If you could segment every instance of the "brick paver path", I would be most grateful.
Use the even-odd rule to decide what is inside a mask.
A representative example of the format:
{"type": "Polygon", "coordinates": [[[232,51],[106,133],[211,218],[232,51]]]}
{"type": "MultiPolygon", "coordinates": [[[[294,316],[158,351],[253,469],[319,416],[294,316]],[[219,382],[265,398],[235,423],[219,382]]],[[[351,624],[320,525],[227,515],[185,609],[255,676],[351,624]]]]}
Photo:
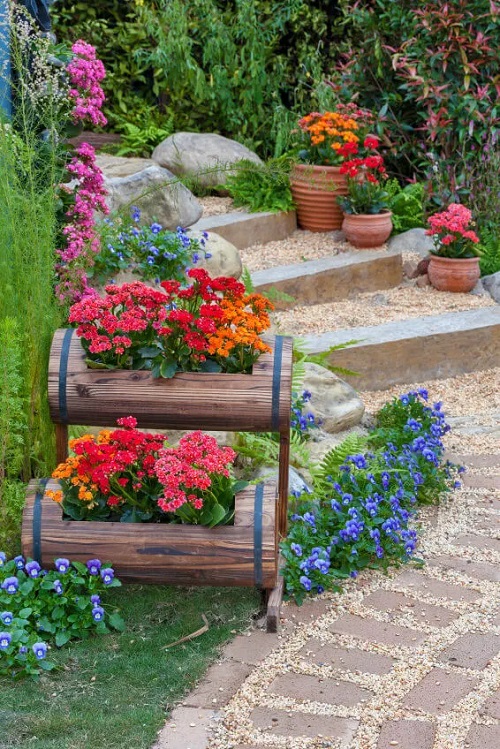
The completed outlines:
{"type": "Polygon", "coordinates": [[[259,632],[237,637],[226,650],[222,661],[212,668],[206,679],[175,712],[159,738],[157,749],[325,749],[500,749],[500,456],[461,456],[470,469],[463,488],[438,508],[423,512],[426,531],[420,552],[427,562],[423,568],[405,567],[385,575],[368,571],[349,583],[343,595],[326,596],[301,607],[285,606],[283,633],[278,637],[259,632]]]}

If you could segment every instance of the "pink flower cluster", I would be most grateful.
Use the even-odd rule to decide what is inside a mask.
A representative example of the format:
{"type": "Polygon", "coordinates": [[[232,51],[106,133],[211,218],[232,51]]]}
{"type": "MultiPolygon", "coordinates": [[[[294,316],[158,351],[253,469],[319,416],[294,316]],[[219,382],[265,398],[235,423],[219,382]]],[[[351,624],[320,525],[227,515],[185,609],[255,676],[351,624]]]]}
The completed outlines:
{"type": "MultiPolygon", "coordinates": [[[[61,261],[55,266],[59,281],[56,288],[56,295],[62,304],[66,301],[75,302],[85,296],[95,294],[94,290],[88,286],[85,270],[93,265],[93,255],[100,250],[99,238],[95,230],[94,212],[99,211],[105,214],[109,212],[104,200],[106,194],[102,172],[95,162],[95,151],[89,144],[84,143],[76,150],[76,154],[66,168],[73,179],[77,181],[76,187],[72,189],[66,185],[60,185],[60,190],[72,195],[73,203],[65,214],[69,221],[62,231],[66,241],[66,247],[57,251],[61,261]]],[[[93,126],[105,125],[107,121],[101,111],[105,96],[100,83],[105,77],[105,69],[103,64],[96,56],[96,49],[81,39],[72,45],[73,58],[67,67],[71,87],[68,93],[70,101],[74,104],[71,115],[74,122],[90,122],[93,126]]]]}
{"type": "Polygon", "coordinates": [[[199,431],[183,436],[176,447],[161,449],[155,465],[155,471],[158,478],[163,487],[163,494],[158,500],[159,507],[165,512],[174,512],[184,504],[189,502],[195,509],[200,510],[203,506],[203,497],[199,494],[208,491],[212,483],[211,474],[229,477],[229,467],[236,457],[236,453],[229,447],[219,447],[216,440],[212,437],[199,431]]]}
{"type": "Polygon", "coordinates": [[[97,58],[95,48],[82,40],[79,40],[72,45],[73,58],[67,67],[72,87],[69,91],[69,97],[74,103],[72,114],[74,122],[82,122],[89,121],[93,126],[105,125],[107,121],[101,110],[105,97],[104,92],[100,84],[106,74],[102,61],[97,58]]]}
{"type": "Polygon", "coordinates": [[[435,214],[429,217],[428,222],[430,228],[425,233],[436,237],[439,244],[447,246],[458,240],[466,239],[476,244],[479,242],[479,238],[474,231],[469,228],[472,219],[472,215],[471,211],[461,204],[450,204],[446,210],[435,214]]]}
{"type": "Polygon", "coordinates": [[[74,202],[66,213],[69,223],[61,230],[67,241],[66,248],[58,251],[61,261],[56,268],[59,278],[59,284],[56,292],[61,302],[70,297],[73,302],[88,292],[87,281],[83,267],[90,267],[93,263],[92,254],[100,251],[100,243],[95,228],[94,212],[99,211],[106,214],[110,211],[105,202],[106,191],[102,172],[95,162],[95,151],[89,144],[83,143],[76,150],[76,154],[66,168],[78,183],[74,193],[74,202]],[[78,267],[73,266],[78,259],[78,267]]]}
{"type": "Polygon", "coordinates": [[[86,297],[71,306],[68,318],[69,322],[78,324],[77,335],[83,338],[90,354],[102,354],[110,350],[113,357],[119,357],[130,349],[135,344],[136,348],[142,345],[154,345],[156,339],[155,326],[161,326],[167,314],[166,305],[169,299],[162,291],[151,288],[138,281],[120,286],[110,285],[105,287],[106,295],[103,299],[99,296],[86,297]]]}

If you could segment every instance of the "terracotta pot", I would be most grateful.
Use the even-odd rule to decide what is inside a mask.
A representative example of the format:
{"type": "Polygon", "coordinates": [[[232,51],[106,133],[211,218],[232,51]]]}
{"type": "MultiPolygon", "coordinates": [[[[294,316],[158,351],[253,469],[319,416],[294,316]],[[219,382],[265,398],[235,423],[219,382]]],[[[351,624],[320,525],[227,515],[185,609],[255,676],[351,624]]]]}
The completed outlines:
{"type": "Polygon", "coordinates": [[[428,275],[432,286],[438,290],[462,293],[470,292],[473,289],[480,277],[479,257],[467,258],[449,258],[431,255],[428,270],[428,275]]]}
{"type": "Polygon", "coordinates": [[[347,195],[347,183],[346,176],[340,173],[340,167],[297,164],[293,167],[290,177],[291,190],[296,207],[298,224],[301,228],[316,232],[325,232],[341,228],[343,214],[337,202],[337,197],[347,195]]]}
{"type": "Polygon", "coordinates": [[[348,241],[355,247],[359,249],[369,249],[383,245],[390,236],[392,229],[392,214],[389,210],[378,214],[366,214],[362,215],[352,214],[344,214],[344,219],[342,224],[342,228],[348,241]]]}

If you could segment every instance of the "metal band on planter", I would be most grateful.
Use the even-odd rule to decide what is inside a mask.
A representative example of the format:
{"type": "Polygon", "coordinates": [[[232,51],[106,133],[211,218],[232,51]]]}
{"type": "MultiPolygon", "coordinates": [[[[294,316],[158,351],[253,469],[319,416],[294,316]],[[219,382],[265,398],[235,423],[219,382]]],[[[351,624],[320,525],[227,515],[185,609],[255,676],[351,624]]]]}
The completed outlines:
{"type": "Polygon", "coordinates": [[[58,394],[59,396],[59,411],[61,423],[66,424],[68,423],[67,401],[67,397],[66,393],[67,389],[67,381],[68,363],[70,346],[73,333],[73,329],[69,328],[65,332],[62,345],[60,357],[59,378],[58,394]]]}
{"type": "Polygon", "coordinates": [[[273,370],[272,393],[271,418],[271,431],[279,431],[280,427],[280,401],[281,379],[283,348],[283,336],[276,336],[275,339],[274,353],[273,370]]]}
{"type": "Polygon", "coordinates": [[[40,564],[42,559],[41,536],[42,514],[42,501],[47,483],[49,479],[41,479],[38,484],[38,488],[35,495],[33,513],[33,523],[32,530],[33,534],[32,545],[32,558],[40,564]]]}
{"type": "Polygon", "coordinates": [[[262,482],[256,485],[255,491],[254,512],[254,574],[255,584],[258,588],[262,588],[262,521],[264,485],[262,482]]]}

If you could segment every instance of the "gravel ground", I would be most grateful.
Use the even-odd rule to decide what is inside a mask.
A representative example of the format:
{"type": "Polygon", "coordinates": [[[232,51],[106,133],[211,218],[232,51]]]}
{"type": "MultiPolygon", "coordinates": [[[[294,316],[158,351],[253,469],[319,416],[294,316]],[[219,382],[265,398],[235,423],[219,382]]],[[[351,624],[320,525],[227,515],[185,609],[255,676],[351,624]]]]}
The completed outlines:
{"type": "Polygon", "coordinates": [[[360,395],[365,404],[366,409],[370,412],[376,411],[390,399],[410,390],[415,390],[422,387],[428,388],[429,398],[434,401],[442,401],[445,409],[449,411],[454,417],[471,416],[484,412],[500,411],[500,368],[468,373],[452,378],[394,386],[382,391],[369,391],[361,392],[360,395]]]}
{"type": "Polygon", "coordinates": [[[499,719],[491,705],[500,689],[500,656],[494,654],[494,642],[499,636],[500,586],[494,570],[500,561],[500,552],[487,547],[497,539],[498,509],[490,509],[489,501],[498,502],[499,492],[465,488],[443,502],[439,509],[422,510],[422,518],[426,530],[418,554],[432,563],[402,574],[392,568],[388,575],[364,570],[357,579],[346,584],[343,595],[324,594],[325,608],[312,619],[301,623],[283,637],[280,644],[250,675],[213,725],[208,744],[211,749],[321,749],[379,749],[419,747],[429,749],[458,749],[498,746],[499,719]],[[301,716],[304,727],[312,716],[323,716],[324,723],[335,718],[350,721],[344,740],[321,734],[307,737],[273,730],[294,716],[301,716]],[[368,673],[369,669],[355,668],[327,662],[335,648],[364,653],[366,657],[393,657],[393,667],[385,674],[368,673]],[[275,679],[305,678],[325,689],[323,699],[304,693],[300,697],[280,696],[275,679]],[[341,692],[336,700],[326,700],[327,685],[333,683],[346,689],[365,689],[364,698],[344,699],[341,692]],[[466,644],[469,638],[489,640],[492,655],[483,659],[466,644]],[[345,625],[337,630],[339,619],[374,632],[371,638],[354,633],[345,625]],[[253,711],[268,708],[270,725],[255,724],[253,711]],[[445,554],[463,566],[475,556],[469,572],[447,567],[445,554]],[[388,607],[373,605],[373,596],[392,601],[388,607]],[[380,634],[386,627],[397,633],[394,642],[380,634]],[[458,648],[458,657],[446,657],[449,648],[458,648]],[[324,657],[313,656],[319,642],[324,657]],[[426,741],[416,735],[421,729],[427,733],[426,741]],[[465,539],[472,539],[478,546],[468,546],[465,539]]]}
{"type": "Polygon", "coordinates": [[[307,333],[320,333],[358,326],[375,326],[388,322],[424,316],[493,306],[495,303],[490,296],[476,296],[469,294],[453,294],[438,291],[430,286],[420,288],[416,286],[414,281],[405,281],[402,286],[380,292],[360,294],[356,298],[310,306],[296,307],[290,310],[275,313],[276,320],[281,331],[288,334],[303,335],[307,333]]]}
{"type": "Polygon", "coordinates": [[[230,212],[241,211],[245,209],[234,207],[232,198],[228,197],[208,196],[209,197],[198,198],[199,203],[203,206],[203,217],[205,218],[211,216],[221,215],[230,212]]]}
{"type": "Polygon", "coordinates": [[[298,229],[286,239],[268,243],[264,245],[254,245],[240,251],[242,262],[250,271],[262,270],[281,265],[299,264],[305,261],[336,255],[341,252],[345,252],[352,249],[348,242],[344,241],[340,232],[311,232],[298,229]]]}
{"type": "Polygon", "coordinates": [[[429,392],[429,398],[431,402],[442,401],[444,413],[448,416],[452,428],[445,438],[445,443],[448,450],[459,454],[486,453],[494,453],[500,450],[500,367],[488,370],[474,372],[451,378],[394,386],[383,391],[371,392],[366,391],[359,393],[368,412],[373,414],[389,400],[411,390],[425,387],[429,392]]]}

